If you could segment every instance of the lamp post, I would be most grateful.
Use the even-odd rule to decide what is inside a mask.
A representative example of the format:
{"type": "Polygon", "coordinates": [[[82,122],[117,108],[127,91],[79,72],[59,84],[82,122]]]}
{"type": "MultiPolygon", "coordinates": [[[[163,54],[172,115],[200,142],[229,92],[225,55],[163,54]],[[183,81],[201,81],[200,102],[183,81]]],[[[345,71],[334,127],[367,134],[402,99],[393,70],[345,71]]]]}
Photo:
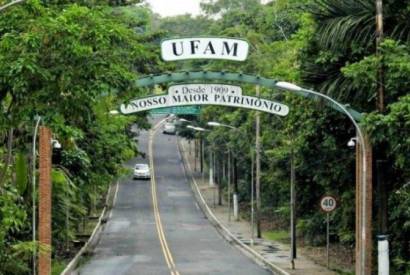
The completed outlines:
{"type": "MultiPolygon", "coordinates": [[[[200,145],[201,151],[201,157],[200,161],[201,165],[201,170],[202,182],[204,182],[204,148],[204,140],[202,136],[201,139],[201,147],[200,145]]],[[[204,132],[209,131],[205,129],[200,127],[196,127],[191,125],[187,125],[186,127],[195,131],[202,132],[204,132]]]]}
{"type": "MultiPolygon", "coordinates": [[[[194,139],[194,170],[196,173],[197,169],[197,139],[194,139]]],[[[195,126],[189,125],[187,125],[186,128],[190,129],[195,131],[195,126]]]]}
{"type": "Polygon", "coordinates": [[[178,120],[179,122],[183,122],[190,123],[191,121],[183,118],[179,118],[178,120]]]}
{"type": "MultiPolygon", "coordinates": [[[[184,118],[178,118],[178,122],[182,124],[183,123],[190,123],[193,121],[189,120],[188,120],[184,118]]],[[[191,139],[188,139],[189,153],[190,156],[191,154],[192,149],[191,146],[192,148],[191,143],[191,139]]]]}
{"type": "Polygon", "coordinates": [[[17,0],[13,1],[2,6],[0,6],[0,12],[14,5],[24,2],[26,0],[17,0]]]}
{"type": "Polygon", "coordinates": [[[251,238],[250,242],[253,247],[254,244],[254,153],[251,149],[251,238]]]}
{"type": "MultiPolygon", "coordinates": [[[[36,240],[36,194],[35,196],[36,190],[36,146],[38,129],[41,121],[41,116],[36,116],[35,118],[36,122],[34,130],[33,138],[32,143],[32,206],[33,210],[32,217],[32,240],[35,245],[36,240]]],[[[36,253],[37,251],[36,246],[35,247],[32,258],[32,263],[33,275],[36,275],[36,253]]]]}
{"type": "MultiPolygon", "coordinates": [[[[228,180],[228,205],[229,219],[230,221],[231,200],[230,198],[231,194],[231,190],[230,186],[231,182],[231,173],[230,169],[232,169],[231,165],[230,150],[228,150],[228,165],[230,165],[229,172],[228,170],[229,175],[228,180]]],[[[235,181],[235,185],[233,197],[233,211],[235,220],[239,220],[239,207],[238,203],[237,186],[235,181]]],[[[225,124],[213,121],[207,123],[207,125],[214,127],[223,127],[231,129],[238,131],[240,131],[239,129],[230,125],[225,124]]],[[[235,178],[236,180],[236,176],[235,174],[235,178]]]]}
{"type": "Polygon", "coordinates": [[[291,83],[285,82],[277,82],[275,87],[282,89],[292,91],[298,93],[306,93],[326,100],[339,108],[342,112],[346,114],[353,124],[356,130],[359,143],[359,147],[358,151],[360,159],[358,163],[359,169],[357,169],[360,174],[358,178],[360,183],[358,190],[360,193],[355,195],[360,199],[355,200],[358,204],[357,214],[359,214],[359,216],[356,233],[358,238],[356,240],[356,250],[359,252],[356,256],[356,274],[361,275],[367,275],[371,273],[371,209],[371,167],[371,159],[372,161],[371,151],[365,138],[362,128],[358,124],[346,108],[345,106],[328,96],[312,90],[306,89],[291,83]]]}
{"type": "MultiPolygon", "coordinates": [[[[52,133],[50,129],[45,127],[40,127],[40,122],[41,124],[42,117],[37,115],[35,118],[35,125],[32,142],[32,206],[33,210],[32,219],[32,240],[35,245],[32,257],[32,267],[33,275],[37,274],[37,230],[36,191],[36,167],[37,137],[39,129],[40,128],[40,166],[39,207],[39,227],[39,243],[42,244],[51,245],[51,171],[52,159],[51,155],[53,149],[61,149],[62,146],[58,140],[51,138],[52,133]]],[[[51,255],[48,251],[45,255],[40,255],[39,268],[39,273],[41,274],[46,273],[51,270],[51,255]]]]}

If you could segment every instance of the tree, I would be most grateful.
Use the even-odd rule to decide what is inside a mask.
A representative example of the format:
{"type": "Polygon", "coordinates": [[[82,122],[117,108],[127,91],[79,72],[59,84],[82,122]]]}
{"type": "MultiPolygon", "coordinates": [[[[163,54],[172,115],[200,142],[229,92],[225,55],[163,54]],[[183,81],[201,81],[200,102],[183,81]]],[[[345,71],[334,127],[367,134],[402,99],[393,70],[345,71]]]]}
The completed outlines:
{"type": "Polygon", "coordinates": [[[41,115],[45,124],[50,127],[63,146],[59,167],[53,167],[54,202],[53,211],[55,219],[53,225],[53,242],[57,248],[52,255],[56,257],[64,256],[67,242],[74,238],[74,230],[84,216],[92,214],[93,206],[100,203],[110,182],[125,172],[121,163],[138,153],[129,128],[134,122],[141,127],[148,127],[144,115],[129,117],[111,117],[108,113],[123,101],[145,92],[137,88],[135,82],[137,75],[155,72],[159,63],[153,47],[158,35],[150,32],[150,13],[143,7],[131,7],[129,11],[145,15],[145,19],[131,20],[124,7],[111,7],[115,4],[124,5],[124,1],[116,3],[98,1],[93,4],[80,1],[41,2],[34,0],[4,11],[0,19],[0,168],[4,177],[0,177],[0,240],[2,244],[0,251],[0,273],[27,274],[30,254],[36,246],[27,241],[31,239],[31,224],[27,216],[31,216],[31,188],[25,188],[24,174],[25,160],[32,137],[32,119],[36,113],[41,115]],[[17,172],[17,189],[13,171],[17,172]],[[144,27],[140,31],[135,27],[144,27]]]}

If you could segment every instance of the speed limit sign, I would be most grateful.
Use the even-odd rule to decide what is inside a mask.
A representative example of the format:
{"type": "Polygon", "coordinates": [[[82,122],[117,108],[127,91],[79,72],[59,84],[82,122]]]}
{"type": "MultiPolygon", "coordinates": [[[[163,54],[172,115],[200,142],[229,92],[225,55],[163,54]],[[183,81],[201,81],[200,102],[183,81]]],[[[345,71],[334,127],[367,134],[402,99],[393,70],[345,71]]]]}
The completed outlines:
{"type": "Polygon", "coordinates": [[[321,209],[325,212],[331,212],[336,209],[337,204],[336,200],[333,196],[327,195],[326,195],[321,198],[320,203],[321,209]]]}

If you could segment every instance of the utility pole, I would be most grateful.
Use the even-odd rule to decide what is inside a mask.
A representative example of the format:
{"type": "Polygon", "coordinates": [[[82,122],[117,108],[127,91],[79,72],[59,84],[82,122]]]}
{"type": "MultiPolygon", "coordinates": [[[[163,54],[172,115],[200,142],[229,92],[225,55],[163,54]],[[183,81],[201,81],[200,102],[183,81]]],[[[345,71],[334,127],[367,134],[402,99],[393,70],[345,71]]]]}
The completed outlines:
{"type": "Polygon", "coordinates": [[[377,110],[380,112],[384,112],[385,108],[384,103],[384,72],[383,59],[382,55],[380,51],[380,46],[382,42],[384,37],[383,16],[383,0],[376,0],[376,55],[381,58],[381,62],[380,62],[378,70],[377,83],[378,92],[377,93],[377,110]]]}
{"type": "Polygon", "coordinates": [[[251,240],[250,242],[253,247],[254,241],[254,154],[252,150],[251,151],[251,240]]]}
{"type": "MultiPolygon", "coordinates": [[[[387,206],[388,196],[387,192],[386,179],[384,175],[385,171],[385,167],[384,166],[385,162],[384,157],[385,146],[380,146],[378,152],[378,158],[382,158],[377,160],[376,161],[376,173],[377,179],[376,183],[377,189],[377,199],[378,205],[377,209],[378,211],[377,215],[378,227],[378,234],[386,234],[387,230],[387,206]]],[[[383,0],[376,0],[376,54],[380,61],[378,68],[377,75],[377,110],[382,114],[385,110],[385,103],[384,97],[385,93],[384,80],[384,63],[382,54],[380,50],[380,46],[383,41],[384,37],[383,14],[383,0]]]]}
{"type": "Polygon", "coordinates": [[[375,166],[376,168],[376,193],[378,197],[377,200],[378,205],[377,220],[378,222],[377,227],[378,225],[377,231],[379,235],[383,235],[387,233],[387,193],[386,170],[387,168],[385,159],[378,159],[375,166]]]}
{"type": "MultiPolygon", "coordinates": [[[[260,176],[261,170],[260,153],[260,113],[256,111],[256,136],[255,140],[256,156],[256,206],[256,216],[257,238],[261,238],[261,216],[260,212],[261,208],[260,187],[260,176]]],[[[256,87],[256,96],[259,97],[260,95],[260,87],[258,84],[256,87]]]]}

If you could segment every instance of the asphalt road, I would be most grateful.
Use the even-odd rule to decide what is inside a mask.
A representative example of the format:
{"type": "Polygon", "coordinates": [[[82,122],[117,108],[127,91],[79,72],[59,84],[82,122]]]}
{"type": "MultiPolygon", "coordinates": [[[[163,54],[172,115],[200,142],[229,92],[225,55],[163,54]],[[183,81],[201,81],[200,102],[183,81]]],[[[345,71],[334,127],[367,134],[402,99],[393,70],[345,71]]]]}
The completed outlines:
{"type": "MultiPolygon", "coordinates": [[[[149,146],[152,145],[153,166],[155,175],[155,180],[134,180],[130,177],[121,181],[119,185],[116,201],[112,213],[93,255],[85,265],[79,270],[79,274],[104,275],[112,274],[116,275],[127,274],[169,274],[173,275],[194,274],[272,274],[259,266],[225,241],[208,221],[198,206],[185,176],[178,150],[176,137],[162,134],[161,127],[152,138],[152,144],[149,141],[149,133],[145,132],[140,135],[139,142],[140,150],[150,154],[149,146]]],[[[137,158],[126,164],[132,167],[136,162],[150,163],[149,159],[137,158]]]]}

